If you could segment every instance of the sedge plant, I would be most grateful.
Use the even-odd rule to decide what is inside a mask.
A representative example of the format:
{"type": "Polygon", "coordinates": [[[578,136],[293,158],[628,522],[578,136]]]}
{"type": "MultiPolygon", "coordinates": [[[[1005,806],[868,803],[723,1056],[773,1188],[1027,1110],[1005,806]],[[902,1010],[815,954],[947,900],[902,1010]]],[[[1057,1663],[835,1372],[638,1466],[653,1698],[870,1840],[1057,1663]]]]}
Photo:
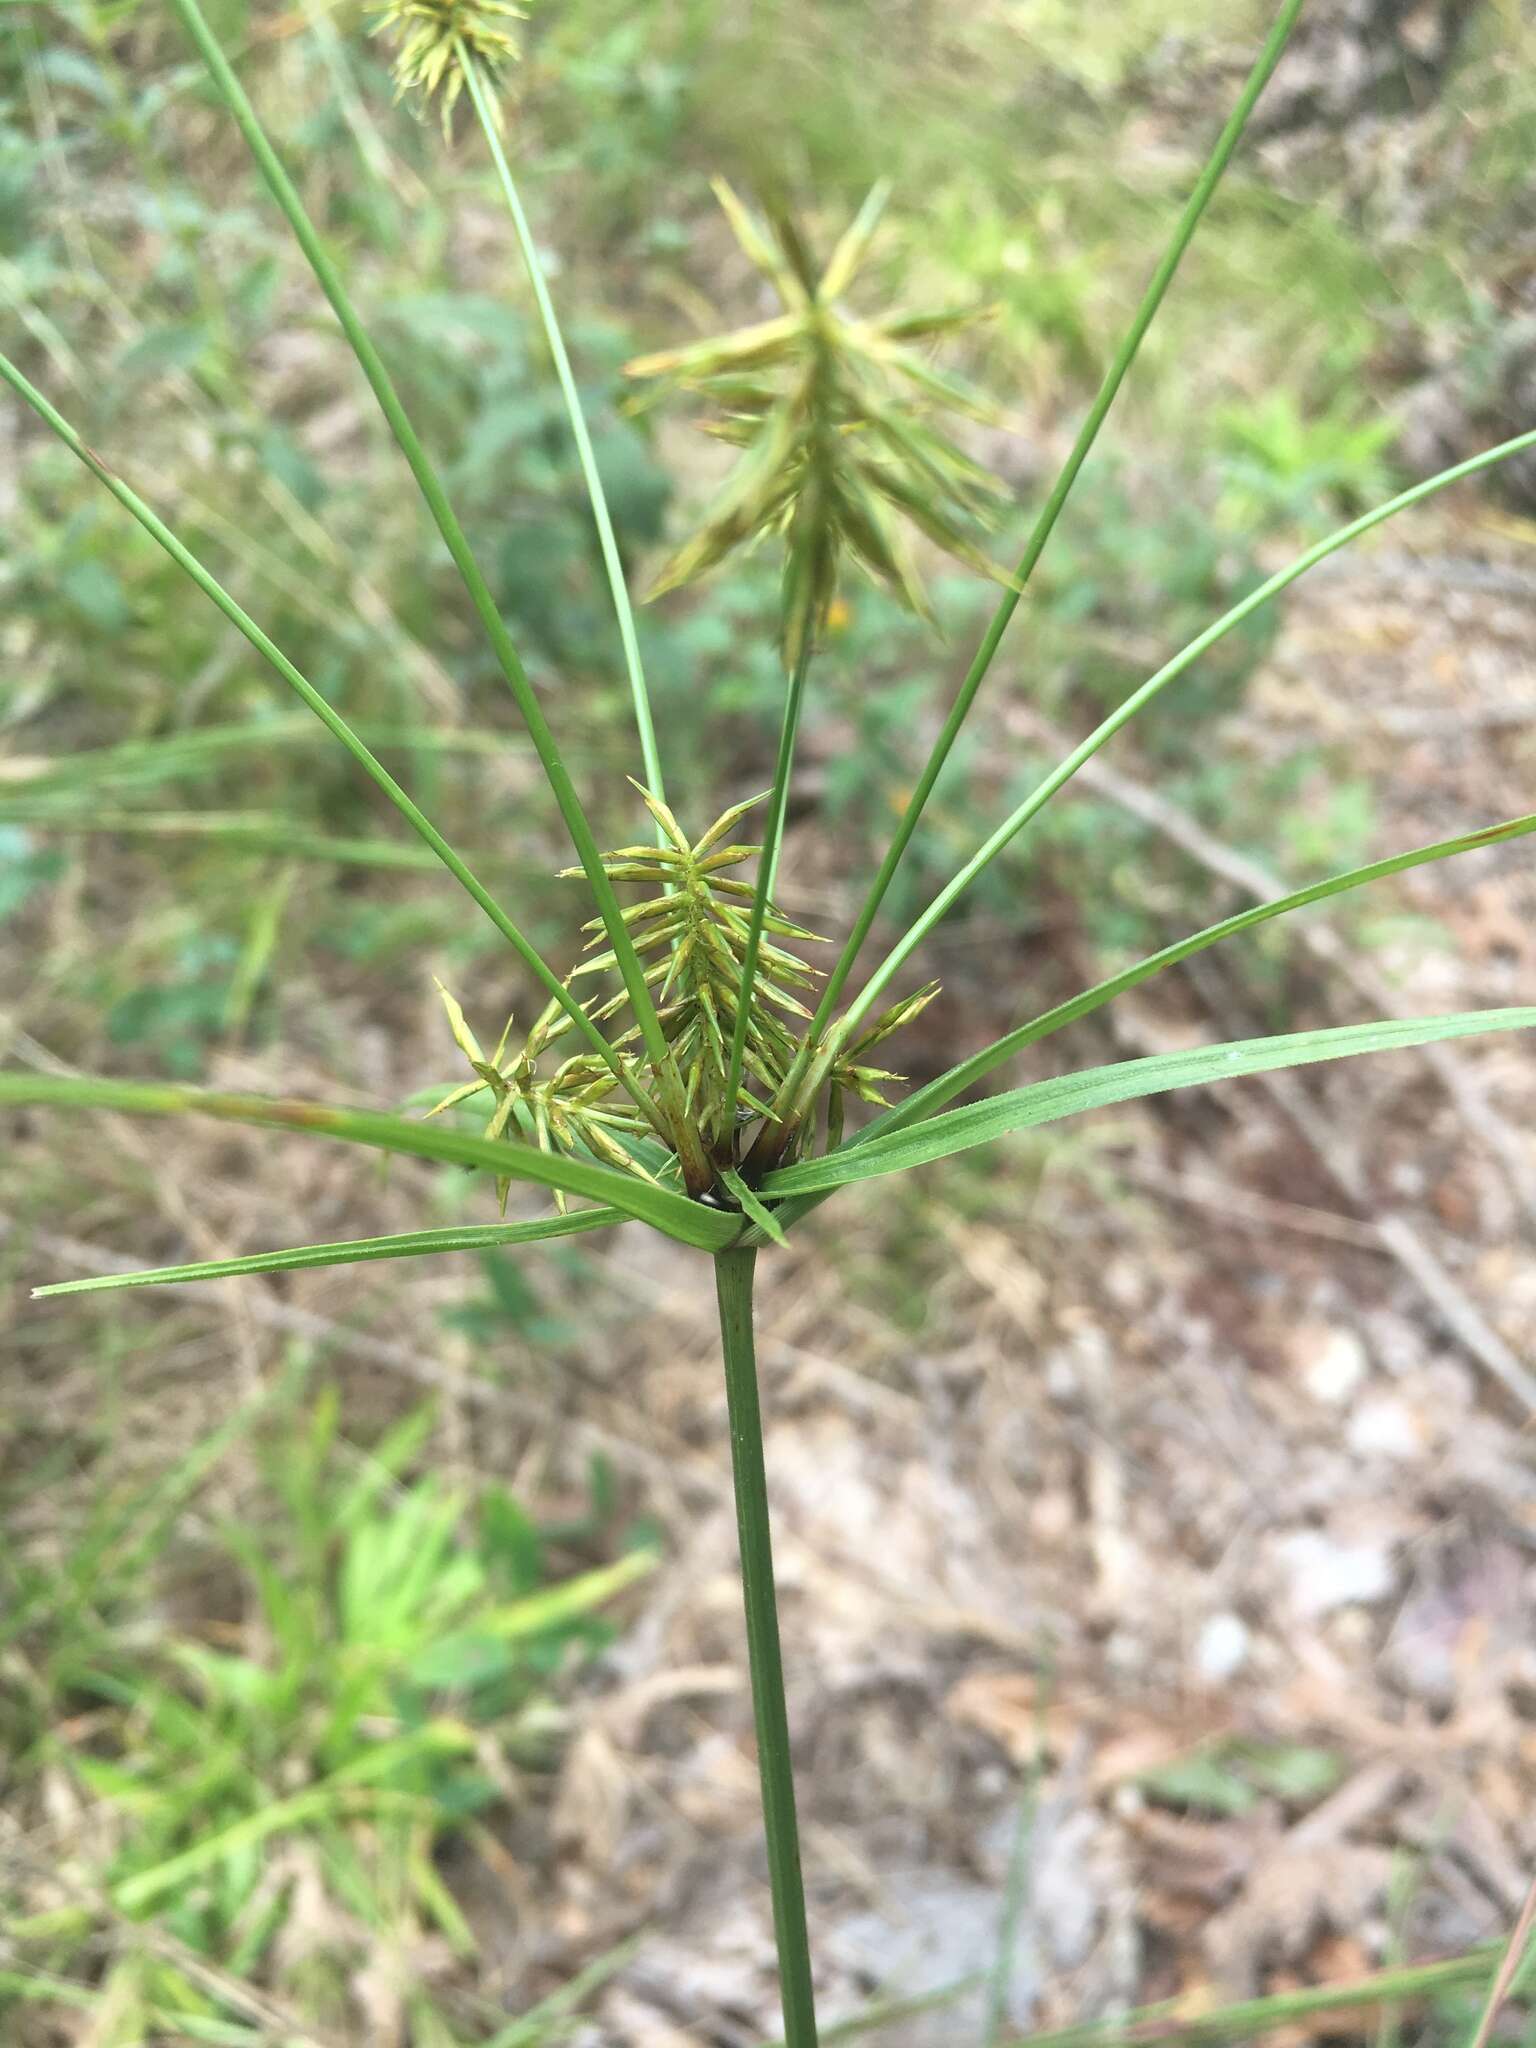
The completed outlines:
{"type": "Polygon", "coordinates": [[[1536,831],[1532,812],[1354,868],[1205,927],[1017,1027],[904,1097],[882,1049],[937,991],[909,980],[909,963],[960,897],[1093,755],[1221,640],[1327,556],[1429,496],[1535,445],[1526,431],[1375,506],[1307,548],[1166,660],[1003,817],[871,967],[864,956],[889,890],[1089,454],[1302,8],[1286,0],[1176,223],[1016,564],[997,570],[985,554],[986,527],[1005,495],[955,438],[955,423],[989,408],[929,355],[969,312],[871,313],[857,279],[886,197],[876,191],[823,261],[786,209],[756,213],[723,185],[718,195],[744,251],[778,297],[779,309],[749,327],[633,363],[637,390],[692,399],[738,458],[703,526],[662,569],[661,588],[691,580],[740,547],[776,550],[782,564],[783,716],[766,792],[705,821],[668,790],[628,591],[576,382],[512,169],[505,109],[521,22],[509,0],[387,0],[376,24],[394,43],[400,89],[472,118],[508,209],[589,492],[637,731],[636,836],[605,853],[448,493],[346,283],[197,0],[168,0],[302,249],[411,472],[515,702],[567,833],[592,911],[583,958],[559,970],[343,717],[110,461],[94,450],[14,362],[0,356],[0,376],[175,562],[349,754],[522,964],[541,1006],[486,1052],[468,1006],[444,989],[448,1026],[469,1071],[425,1116],[110,1079],[0,1073],[0,1103],[221,1118],[479,1170],[496,1192],[486,1221],[43,1286],[41,1295],[520,1246],[634,1224],[710,1257],[717,1296],[769,1877],[788,2048],[814,2048],[817,2033],[776,1601],[753,1328],[756,1264],[840,1190],[1103,1106],[1206,1082],[1536,1025],[1536,1006],[1301,1031],[1093,1067],[959,1102],[1019,1053],[1180,961],[1264,922],[1398,873],[1536,831]],[[858,569],[923,611],[914,537],[995,575],[1001,594],[851,926],[823,970],[814,938],[774,900],[800,721],[831,606],[846,574],[858,569]],[[545,1191],[553,1212],[531,1220],[496,1220],[514,1183],[545,1191]],[[851,1104],[877,1112],[850,1130],[851,1104]]]}

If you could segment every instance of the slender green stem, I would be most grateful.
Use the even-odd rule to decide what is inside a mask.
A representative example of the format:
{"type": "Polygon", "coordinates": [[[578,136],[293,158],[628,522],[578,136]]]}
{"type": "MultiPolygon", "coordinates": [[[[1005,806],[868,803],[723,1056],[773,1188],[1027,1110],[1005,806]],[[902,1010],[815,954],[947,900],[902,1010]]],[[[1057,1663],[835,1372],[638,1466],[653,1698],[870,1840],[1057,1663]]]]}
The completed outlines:
{"type": "Polygon", "coordinates": [[[881,963],[840,1022],[839,1030],[851,1028],[867,1011],[903,963],[986,866],[1107,741],[1220,640],[1314,566],[1375,527],[1439,491],[1536,444],[1535,429],[1501,443],[1414,486],[1317,542],[1272,576],[1193,639],[1111,713],[1015,808],[924,910],[881,963]]]}
{"type": "Polygon", "coordinates": [[[775,1591],[761,1419],[752,1323],[755,1250],[726,1250],[716,1255],[715,1268],[728,1408],[750,1670],[786,2048],[816,2048],[817,2035],[775,1591]]]}
{"type": "Polygon", "coordinates": [[[471,897],[639,1103],[649,1111],[648,1099],[639,1093],[628,1068],[542,956],[352,728],[137,493],[105,463],[41,392],[5,357],[0,354],[0,375],[194,582],[342,744],[471,897]]]}
{"type": "Polygon", "coordinates": [[[1040,1786],[1045,1770],[1050,1665],[1043,1656],[1035,1704],[1035,1744],[1018,1796],[995,1962],[987,1987],[981,2048],[1000,2048],[1007,2021],[1008,2006],[1017,1962],[1019,1938],[1029,1897],[1031,1851],[1038,1812],[1040,1786]]]}
{"type": "Polygon", "coordinates": [[[333,260],[196,0],[171,0],[326,296],[402,452],[469,595],[527,727],[593,895],[663,1096],[663,1103],[681,1144],[686,1135],[681,1088],[647,985],[594,836],[548,724],[498,608],[440,480],[404,408],[389,373],[359,317],[333,260]]]}
{"type": "MultiPolygon", "coordinates": [[[[1020,600],[1079,475],[1261,93],[1278,62],[1304,1],[1286,0],[1241,95],[1178,220],[1169,243],[1109,367],[1063,467],[1033,527],[1009,588],[1002,598],[939,733],[841,955],[826,984],[806,1045],[812,1048],[821,1037],[1020,600]]],[[[792,1101],[804,1064],[792,1073],[780,1099],[792,1101]]]]}
{"type": "Polygon", "coordinates": [[[812,622],[808,616],[803,623],[785,700],[773,780],[754,895],[751,905],[725,1091],[724,1128],[728,1142],[734,1127],[764,923],[773,897],[783,837],[794,754],[812,648],[812,622]]]}
{"type": "MultiPolygon", "coordinates": [[[[492,102],[478,65],[460,40],[455,42],[456,54],[510,214],[564,402],[592,510],[623,649],[648,791],[664,802],[665,795],[656,736],[625,574],[581,401],[538,251],[506,158],[492,102]]],[[[665,832],[657,825],[658,844],[666,844],[665,832]]]]}

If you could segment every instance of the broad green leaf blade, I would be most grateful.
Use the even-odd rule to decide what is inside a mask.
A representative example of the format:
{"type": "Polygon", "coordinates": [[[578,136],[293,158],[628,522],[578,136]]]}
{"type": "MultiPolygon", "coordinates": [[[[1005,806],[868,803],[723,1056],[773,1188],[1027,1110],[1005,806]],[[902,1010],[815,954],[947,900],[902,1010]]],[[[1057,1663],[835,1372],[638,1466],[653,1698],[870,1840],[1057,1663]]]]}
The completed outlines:
{"type": "Polygon", "coordinates": [[[988,1045],[872,1121],[850,1142],[861,1143],[927,1118],[1021,1050],[1093,1012],[1162,971],[1226,939],[1310,905],[1408,870],[1536,833],[1536,812],[1368,863],[1243,910],[1166,947],[1049,1010],[988,1045]]]}
{"type": "Polygon", "coordinates": [[[461,1226],[298,1247],[219,1260],[102,1275],[43,1285],[32,1290],[33,1298],[78,1294],[405,1258],[536,1242],[618,1225],[631,1219],[610,1205],[511,1225],[461,1226]]]}
{"type": "Polygon", "coordinates": [[[1536,1028],[1536,1006],[1418,1019],[1388,1020],[1215,1045],[1111,1065],[1040,1082],[931,1118],[922,1123],[767,1175],[759,1192],[773,1198],[807,1193],[903,1170],[965,1151],[1012,1133],[1114,1104],[1186,1087],[1352,1056],[1498,1031],[1536,1028]]]}
{"type": "Polygon", "coordinates": [[[606,1203],[691,1246],[713,1251],[736,1240],[741,1219],[607,1166],[508,1142],[499,1143],[388,1114],[297,1100],[215,1092],[164,1084],[26,1074],[0,1073],[0,1105],[51,1105],[68,1108],[99,1108],[154,1115],[202,1114],[250,1126],[305,1131],[381,1150],[476,1168],[606,1203]]]}

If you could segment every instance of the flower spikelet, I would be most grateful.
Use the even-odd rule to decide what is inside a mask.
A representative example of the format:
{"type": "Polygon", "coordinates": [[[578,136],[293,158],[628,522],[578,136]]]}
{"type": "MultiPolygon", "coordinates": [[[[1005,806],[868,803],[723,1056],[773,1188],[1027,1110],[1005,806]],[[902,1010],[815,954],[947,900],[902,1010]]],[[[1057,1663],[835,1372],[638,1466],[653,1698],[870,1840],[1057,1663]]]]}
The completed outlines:
{"type": "MultiPolygon", "coordinates": [[[[536,1064],[555,1034],[550,1029],[555,1010],[544,1013],[519,1051],[508,1056],[513,1021],[510,1017],[494,1053],[487,1059],[457,1000],[438,982],[450,1029],[476,1078],[447,1094],[427,1114],[434,1117],[489,1089],[494,1108],[482,1134],[488,1139],[532,1140],[542,1151],[584,1155],[652,1180],[632,1141],[646,1136],[648,1125],[626,1099],[612,1100],[618,1082],[610,1068],[595,1054],[578,1054],[544,1075],[536,1064]]],[[[498,1204],[504,1214],[511,1177],[497,1177],[498,1204]]],[[[564,1212],[564,1196],[556,1193],[557,1206],[564,1212]]]]}
{"type": "Polygon", "coordinates": [[[476,64],[489,84],[494,84],[502,71],[521,57],[514,25],[525,17],[524,10],[510,0],[383,0],[373,32],[393,41],[396,98],[418,89],[429,100],[440,95],[444,134],[449,130],[453,109],[464,87],[464,60],[476,64]]]}
{"type": "Polygon", "coordinates": [[[705,430],[744,451],[701,527],[662,567],[651,596],[692,580],[764,534],[777,532],[786,542],[783,649],[790,666],[826,621],[845,556],[914,611],[928,613],[905,530],[909,525],[946,551],[990,575],[998,573],[978,545],[1003,488],[933,423],[946,410],[989,421],[996,415],[975,392],[937,371],[913,345],[975,319],[975,312],[950,310],[881,319],[862,318],[843,301],[873,238],[889,189],[877,185],[822,267],[816,267],[797,223],[780,211],[763,225],[722,180],[716,194],[745,253],[779,293],[782,312],[724,336],[634,360],[625,373],[704,398],[718,408],[705,430]]]}
{"type": "MultiPolygon", "coordinates": [[[[689,1107],[708,1145],[721,1146],[731,1135],[720,1127],[730,1052],[740,1001],[753,888],[727,871],[759,855],[760,847],[732,840],[743,817],[764,799],[758,795],[725,811],[697,841],[689,841],[669,807],[643,788],[640,793],[665,836],[665,844],[625,846],[604,857],[605,871],[616,881],[648,885],[651,892],[625,910],[625,920],[657,1001],[658,1015],[675,1055],[689,1107]]],[[[820,943],[819,936],[790,921],[770,904],[749,1002],[740,1111],[747,1116],[763,1114],[795,1055],[795,1039],[786,1019],[810,1018],[797,993],[814,985],[814,971],[775,940],[820,943]]],[[[612,969],[614,954],[602,946],[602,926],[596,919],[589,924],[589,955],[571,980],[612,969]]],[[[622,992],[591,1012],[599,1023],[625,1004],[622,992]]]]}

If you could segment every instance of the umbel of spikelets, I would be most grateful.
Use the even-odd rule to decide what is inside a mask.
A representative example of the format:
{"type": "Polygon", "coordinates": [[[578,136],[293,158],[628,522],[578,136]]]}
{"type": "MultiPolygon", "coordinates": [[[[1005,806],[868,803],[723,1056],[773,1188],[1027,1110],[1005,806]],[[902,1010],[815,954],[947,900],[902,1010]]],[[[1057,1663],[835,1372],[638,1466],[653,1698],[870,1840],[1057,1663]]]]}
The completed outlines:
{"type": "Polygon", "coordinates": [[[876,186],[822,268],[813,262],[800,227],[783,211],[760,223],[722,180],[714,187],[742,249],[778,292],[784,309],[774,317],[710,340],[640,358],[625,366],[627,375],[701,397],[717,408],[704,429],[743,452],[698,531],[662,566],[651,596],[688,582],[767,533],[785,539],[784,654],[791,667],[825,620],[846,557],[910,608],[926,614],[926,599],[911,556],[907,527],[988,574],[997,573],[977,544],[1004,493],[1000,485],[935,424],[948,411],[990,421],[996,415],[976,393],[934,369],[913,345],[977,318],[975,310],[948,310],[880,318],[862,318],[843,302],[879,224],[889,187],[876,186]]]}
{"type": "MultiPolygon", "coordinates": [[[[610,879],[645,892],[623,912],[683,1082],[687,1111],[711,1154],[724,1166],[734,1163],[736,1127],[765,1116],[800,1047],[794,1025],[811,1017],[799,994],[815,985],[816,971],[779,941],[817,945],[821,937],[769,907],[748,1004],[743,1081],[733,1118],[725,1108],[730,1050],[740,1004],[752,887],[731,872],[757,857],[761,848],[733,837],[759,796],[730,807],[696,840],[690,840],[667,805],[642,788],[641,794],[666,843],[623,846],[603,857],[610,879]]],[[[485,1055],[455,998],[439,985],[452,1033],[476,1077],[445,1096],[429,1114],[437,1115],[489,1091],[493,1107],[483,1135],[537,1143],[543,1150],[585,1154],[646,1178],[671,1180],[676,1164],[656,1143],[654,1131],[601,1059],[586,1051],[548,1065],[573,1026],[567,1014],[551,1003],[520,1046],[511,1048],[511,1020],[492,1055],[485,1055]]],[[[883,1105],[884,1087],[902,1076],[868,1064],[866,1054],[914,1018],[938,990],[934,982],[888,1009],[845,1047],[830,1071],[823,1103],[801,1132],[805,1138],[823,1121],[829,1144],[840,1140],[848,1099],[883,1105]]],[[[586,955],[569,978],[569,985],[611,972],[616,964],[599,919],[588,923],[586,955]]],[[[623,989],[583,1004],[594,1023],[604,1023],[625,1009],[629,996],[623,989]]],[[[637,1057],[639,1033],[632,1026],[613,1041],[625,1060],[637,1057]]]]}
{"type": "Polygon", "coordinates": [[[449,132],[453,109],[464,87],[464,60],[474,63],[490,85],[495,85],[505,70],[521,58],[515,25],[525,18],[525,10],[510,0],[386,0],[371,11],[377,16],[373,32],[387,38],[394,46],[393,70],[397,98],[419,91],[427,101],[439,98],[445,135],[449,132]]]}

